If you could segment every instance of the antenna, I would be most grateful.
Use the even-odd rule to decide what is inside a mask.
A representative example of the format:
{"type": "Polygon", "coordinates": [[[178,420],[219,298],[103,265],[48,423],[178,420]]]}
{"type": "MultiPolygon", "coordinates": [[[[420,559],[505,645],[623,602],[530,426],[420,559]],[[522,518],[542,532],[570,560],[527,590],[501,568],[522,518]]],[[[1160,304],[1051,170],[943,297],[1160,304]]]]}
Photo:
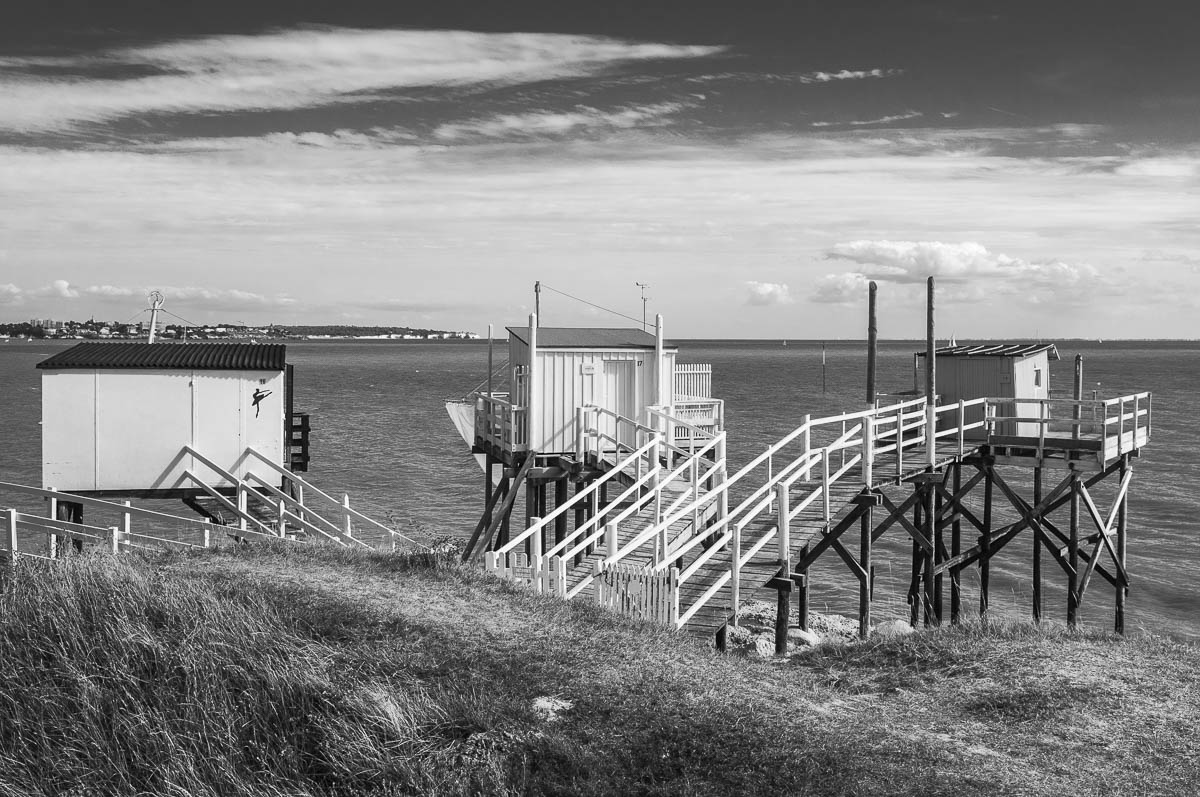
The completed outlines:
{"type": "Polygon", "coordinates": [[[642,322],[644,331],[647,329],[647,298],[645,294],[646,288],[650,287],[648,283],[635,282],[635,285],[641,289],[641,299],[643,306],[643,320],[642,322]]]}
{"type": "Polygon", "coordinates": [[[158,315],[164,303],[164,298],[161,292],[154,290],[149,293],[148,298],[151,304],[151,317],[148,343],[153,344],[156,338],[158,315]]]}

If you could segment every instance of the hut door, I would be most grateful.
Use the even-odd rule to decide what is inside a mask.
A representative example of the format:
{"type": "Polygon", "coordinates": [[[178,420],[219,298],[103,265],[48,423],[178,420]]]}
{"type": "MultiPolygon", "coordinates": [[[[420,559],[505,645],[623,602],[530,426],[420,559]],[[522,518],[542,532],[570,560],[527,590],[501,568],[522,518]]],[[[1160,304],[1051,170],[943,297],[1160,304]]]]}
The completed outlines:
{"type": "MultiPolygon", "coordinates": [[[[631,360],[608,360],[603,362],[603,388],[602,407],[631,420],[637,420],[637,404],[636,363],[631,360]]],[[[601,428],[604,434],[616,438],[625,446],[634,447],[636,438],[635,431],[631,424],[624,423],[618,424],[610,417],[606,417],[601,420],[601,428]]]]}

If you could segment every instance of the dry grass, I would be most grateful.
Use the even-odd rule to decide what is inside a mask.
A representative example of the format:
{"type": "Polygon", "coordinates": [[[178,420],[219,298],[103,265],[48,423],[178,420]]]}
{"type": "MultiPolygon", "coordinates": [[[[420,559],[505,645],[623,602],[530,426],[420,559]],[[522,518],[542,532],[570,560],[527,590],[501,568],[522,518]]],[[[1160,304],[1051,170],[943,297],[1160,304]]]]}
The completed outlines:
{"type": "Polygon", "coordinates": [[[822,646],[783,662],[758,662],[717,655],[695,640],[617,618],[592,607],[532,596],[442,558],[368,554],[313,547],[256,546],[251,550],[145,560],[86,557],[51,570],[21,563],[0,598],[0,794],[404,794],[1191,794],[1197,756],[1191,730],[1200,718],[1200,699],[1193,685],[1198,649],[1154,638],[1119,640],[1018,627],[953,629],[871,644],[822,646]],[[574,706],[550,723],[532,710],[533,698],[548,695],[569,700],[574,706]]]}

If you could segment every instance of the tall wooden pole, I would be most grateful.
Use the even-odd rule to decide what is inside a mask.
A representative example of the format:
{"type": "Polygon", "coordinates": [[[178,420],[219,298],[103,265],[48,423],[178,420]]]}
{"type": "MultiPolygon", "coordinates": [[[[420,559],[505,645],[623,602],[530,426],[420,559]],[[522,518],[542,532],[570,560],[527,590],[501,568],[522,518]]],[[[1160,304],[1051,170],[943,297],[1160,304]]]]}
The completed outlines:
{"type": "Polygon", "coordinates": [[[934,277],[930,276],[927,282],[927,330],[926,353],[926,416],[927,420],[926,441],[928,464],[931,469],[936,465],[936,415],[935,411],[936,393],[935,287],[934,277]]]}
{"type": "Polygon", "coordinates": [[[1072,468],[1070,476],[1071,483],[1070,490],[1070,520],[1068,554],[1068,574],[1067,621],[1068,627],[1073,628],[1077,626],[1079,618],[1079,554],[1080,502],[1080,473],[1072,468]]]}
{"type": "Polygon", "coordinates": [[[869,284],[868,320],[867,380],[866,385],[866,400],[868,408],[873,408],[876,400],[877,392],[876,386],[877,352],[878,343],[877,336],[877,283],[872,280],[869,284]]]}

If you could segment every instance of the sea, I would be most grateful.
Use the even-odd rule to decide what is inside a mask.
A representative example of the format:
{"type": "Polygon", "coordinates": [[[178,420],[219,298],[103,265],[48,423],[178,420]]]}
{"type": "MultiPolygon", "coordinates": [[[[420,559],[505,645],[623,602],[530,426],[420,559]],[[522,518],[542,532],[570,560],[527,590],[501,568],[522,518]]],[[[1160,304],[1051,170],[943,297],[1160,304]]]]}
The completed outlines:
{"type": "MultiPolygon", "coordinates": [[[[470,534],[482,510],[482,472],[445,413],[444,400],[463,396],[487,378],[486,342],[417,342],[370,340],[287,341],[288,361],[295,366],[295,407],[311,414],[311,465],[307,478],[326,492],[350,495],[355,508],[423,537],[464,538],[470,534]]],[[[1085,393],[1107,398],[1148,390],[1153,394],[1153,437],[1135,464],[1130,499],[1128,566],[1131,581],[1126,610],[1126,632],[1152,632],[1200,642],[1200,424],[1191,411],[1200,382],[1200,342],[1105,341],[1060,342],[1061,360],[1051,363],[1051,386],[1059,396],[1070,394],[1075,354],[1083,355],[1085,393]]],[[[805,413],[817,418],[861,409],[865,390],[866,346],[862,341],[747,341],[677,340],[680,362],[711,363],[714,397],[725,400],[728,456],[731,472],[800,424],[805,413]]],[[[35,364],[74,341],[14,339],[0,345],[0,481],[40,486],[40,379],[35,364]]],[[[992,560],[989,616],[1016,619],[1029,616],[1031,543],[1025,534],[992,560]]],[[[876,616],[907,616],[908,542],[895,538],[876,553],[876,616]]],[[[857,585],[834,556],[813,569],[811,601],[816,610],[855,614],[857,585]]],[[[887,341],[880,344],[877,383],[882,392],[901,392],[914,387],[913,355],[924,342],[887,341]]],[[[1082,619],[1086,628],[1112,628],[1113,588],[1096,576],[1084,597],[1082,619]]],[[[1047,622],[1063,623],[1067,611],[1063,576],[1049,556],[1042,558],[1047,586],[1043,614],[1047,622]]],[[[975,568],[963,573],[964,610],[968,618],[978,611],[975,568]]],[[[0,490],[0,507],[27,505],[27,498],[0,490]]],[[[153,508],[187,514],[181,502],[163,501],[153,508]]],[[[504,345],[498,344],[495,362],[504,360],[504,345]]]]}

